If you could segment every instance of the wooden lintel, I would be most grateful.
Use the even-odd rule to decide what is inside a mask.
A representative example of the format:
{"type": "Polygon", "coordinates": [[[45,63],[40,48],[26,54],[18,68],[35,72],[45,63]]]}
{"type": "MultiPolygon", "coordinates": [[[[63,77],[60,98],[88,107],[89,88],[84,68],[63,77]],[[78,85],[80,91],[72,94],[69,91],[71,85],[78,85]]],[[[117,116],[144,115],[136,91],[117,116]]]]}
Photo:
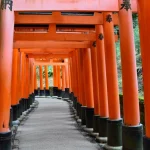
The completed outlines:
{"type": "Polygon", "coordinates": [[[63,41],[95,41],[96,39],[96,34],[94,33],[88,33],[90,34],[84,33],[58,33],[54,34],[50,33],[14,33],[14,41],[18,41],[16,40],[23,41],[39,41],[39,40],[43,41],[48,40],[63,41]]]}
{"type": "Polygon", "coordinates": [[[53,23],[58,24],[74,24],[78,25],[82,24],[84,25],[88,25],[103,24],[103,17],[101,13],[94,12],[94,16],[64,16],[60,14],[62,13],[57,13],[53,12],[52,15],[19,15],[18,12],[15,12],[15,24],[55,24],[53,23]]]}
{"type": "Polygon", "coordinates": [[[43,61],[35,60],[34,63],[36,65],[50,65],[55,66],[53,65],[58,66],[56,65],[63,66],[69,64],[67,63],[61,63],[57,62],[43,61]]]}
{"type": "Polygon", "coordinates": [[[86,12],[95,11],[118,11],[118,0],[93,0],[72,0],[15,0],[14,3],[14,10],[17,11],[77,11],[88,11],[86,12]]]}
{"type": "Polygon", "coordinates": [[[65,42],[61,41],[15,41],[14,44],[14,46],[12,47],[16,48],[20,48],[29,49],[36,48],[34,49],[38,48],[42,48],[45,49],[43,48],[47,49],[45,48],[58,49],[64,49],[79,48],[87,48],[91,46],[91,42],[87,41],[82,42],[78,42],[64,41],[65,42]]]}
{"type": "Polygon", "coordinates": [[[20,52],[24,52],[29,55],[32,54],[68,54],[68,53],[73,51],[75,49],[52,49],[48,48],[42,49],[38,48],[40,49],[36,48],[38,49],[20,49],[20,52]]]}
{"type": "Polygon", "coordinates": [[[40,58],[47,58],[45,59],[49,58],[51,59],[52,58],[66,58],[70,57],[70,54],[28,54],[28,58],[37,58],[35,59],[40,58]]]}
{"type": "MultiPolygon", "coordinates": [[[[91,12],[99,11],[97,12],[104,11],[119,11],[119,9],[118,0],[93,0],[72,0],[15,0],[14,3],[14,11],[65,11],[84,12],[91,12]]],[[[137,12],[137,0],[131,0],[132,6],[132,11],[137,12]]]]}

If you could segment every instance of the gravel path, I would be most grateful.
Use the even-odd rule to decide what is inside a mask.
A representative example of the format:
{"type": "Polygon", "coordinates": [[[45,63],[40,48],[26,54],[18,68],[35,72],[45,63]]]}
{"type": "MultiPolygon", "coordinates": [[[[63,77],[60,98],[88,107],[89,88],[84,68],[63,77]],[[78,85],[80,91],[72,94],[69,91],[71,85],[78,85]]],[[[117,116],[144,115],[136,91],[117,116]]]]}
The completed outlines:
{"type": "Polygon", "coordinates": [[[78,126],[76,122],[71,114],[68,103],[64,101],[52,98],[37,98],[35,99],[39,101],[39,105],[37,109],[29,115],[29,119],[24,122],[24,125],[19,126],[18,131],[20,131],[21,132],[17,135],[20,141],[20,142],[19,146],[21,150],[101,150],[100,146],[90,137],[84,132],[81,131],[78,126]]]}

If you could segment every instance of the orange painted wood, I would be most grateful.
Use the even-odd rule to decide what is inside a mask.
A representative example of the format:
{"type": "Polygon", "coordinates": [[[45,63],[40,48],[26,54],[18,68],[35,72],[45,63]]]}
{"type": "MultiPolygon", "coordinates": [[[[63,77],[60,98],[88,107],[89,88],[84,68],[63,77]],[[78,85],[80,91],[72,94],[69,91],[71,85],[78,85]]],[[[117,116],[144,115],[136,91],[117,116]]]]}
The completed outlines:
{"type": "Polygon", "coordinates": [[[42,65],[39,66],[40,79],[40,90],[43,90],[44,89],[43,84],[43,74],[42,65]]]}
{"type": "Polygon", "coordinates": [[[73,68],[72,62],[72,58],[71,56],[69,60],[70,64],[70,68],[71,78],[70,77],[71,81],[70,79],[71,87],[71,89],[74,94],[74,82],[73,77],[74,79],[73,68]]]}
{"type": "Polygon", "coordinates": [[[142,71],[143,75],[144,93],[144,99],[145,117],[145,133],[147,138],[150,138],[150,118],[149,120],[150,112],[150,91],[150,79],[149,81],[150,73],[150,65],[149,67],[150,61],[149,57],[150,55],[149,47],[150,45],[150,38],[149,34],[150,18],[149,11],[150,5],[150,1],[146,0],[145,1],[139,0],[138,1],[138,12],[139,20],[140,38],[141,49],[142,63],[142,71]]]}
{"type": "Polygon", "coordinates": [[[76,63],[77,67],[77,71],[78,77],[78,91],[79,95],[78,100],[80,104],[84,103],[82,101],[82,89],[81,76],[81,58],[80,49],[77,49],[76,52],[77,65],[76,63]]]}
{"type": "Polygon", "coordinates": [[[14,49],[13,51],[13,55],[12,68],[12,82],[11,83],[12,87],[11,90],[12,88],[11,95],[11,105],[15,105],[18,104],[18,96],[17,98],[18,94],[17,95],[18,92],[18,85],[17,84],[18,80],[17,76],[18,78],[18,66],[19,68],[18,64],[19,66],[18,61],[19,57],[18,56],[19,54],[18,49],[14,49]]]}
{"type": "Polygon", "coordinates": [[[32,82],[32,93],[34,93],[34,59],[32,59],[32,61],[30,62],[32,62],[31,66],[32,70],[32,77],[31,82],[32,80],[31,84],[32,82]]]}
{"type": "Polygon", "coordinates": [[[96,38],[95,33],[87,33],[89,34],[85,33],[87,34],[81,32],[81,33],[55,33],[51,34],[53,33],[21,33],[15,32],[14,35],[14,41],[41,41],[50,40],[54,41],[52,40],[59,41],[94,41],[96,38]]]}
{"type": "Polygon", "coordinates": [[[17,73],[18,71],[17,77],[18,81],[17,83],[17,87],[18,91],[17,94],[18,104],[21,98],[21,53],[19,48],[18,50],[18,63],[17,61],[18,65],[18,69],[17,73]]]}
{"type": "Polygon", "coordinates": [[[91,57],[92,71],[93,86],[93,92],[94,106],[94,115],[99,115],[100,108],[99,110],[100,107],[99,106],[99,91],[98,76],[98,72],[97,57],[97,51],[96,47],[93,47],[92,45],[91,50],[91,57]]]}
{"type": "MultiPolygon", "coordinates": [[[[76,55],[76,51],[73,51],[72,54],[72,65],[73,77],[74,91],[74,95],[78,98],[79,98],[79,90],[78,85],[79,87],[78,79],[77,66],[77,60],[76,55]]],[[[79,99],[77,99],[77,100],[78,100],[79,99]]]]}
{"type": "Polygon", "coordinates": [[[45,61],[35,60],[35,64],[37,65],[41,65],[39,64],[44,65],[50,65],[55,66],[53,65],[58,66],[66,66],[68,64],[64,63],[60,63],[56,62],[55,64],[55,62],[51,63],[50,61],[45,61]]]}
{"type": "Polygon", "coordinates": [[[15,0],[14,3],[14,10],[17,11],[82,11],[86,12],[95,11],[118,11],[118,0],[112,0],[110,3],[110,0],[80,0],[76,1],[64,0],[66,1],[62,0],[61,1],[55,0],[51,1],[47,0],[39,0],[29,1],[25,0],[19,1],[21,0],[15,0]]]}
{"type": "Polygon", "coordinates": [[[75,59],[76,63],[75,66],[76,64],[76,79],[77,93],[77,98],[79,99],[77,99],[80,104],[81,104],[81,96],[80,85],[80,81],[79,77],[80,79],[79,68],[79,59],[78,54],[78,50],[77,48],[74,52],[75,59]]]}
{"type": "Polygon", "coordinates": [[[89,47],[88,49],[84,49],[83,55],[84,67],[85,71],[84,72],[85,76],[84,74],[85,81],[84,79],[85,90],[84,88],[85,91],[83,92],[86,92],[85,96],[88,109],[89,108],[94,108],[94,104],[93,93],[93,86],[92,73],[91,58],[91,50],[89,47]]]}
{"type": "Polygon", "coordinates": [[[82,106],[87,106],[87,101],[85,96],[86,94],[85,90],[86,91],[85,87],[85,83],[86,81],[85,77],[86,73],[85,75],[84,61],[83,59],[84,49],[80,49],[79,54],[80,52],[80,63],[81,71],[80,69],[81,73],[80,71],[81,75],[81,81],[80,79],[81,83],[81,90],[82,94],[81,97],[82,95],[81,99],[82,98],[81,100],[82,104],[81,102],[82,106]]]}
{"type": "Polygon", "coordinates": [[[96,28],[97,38],[96,42],[97,52],[97,58],[98,72],[99,94],[99,107],[100,109],[99,114],[101,117],[105,117],[107,118],[109,116],[108,111],[108,101],[107,90],[107,86],[106,69],[105,56],[105,52],[104,39],[101,40],[98,38],[101,33],[104,37],[103,26],[101,25],[97,25],[96,28]]]}
{"type": "Polygon", "coordinates": [[[0,132],[8,132],[9,130],[9,121],[10,115],[11,97],[11,81],[12,67],[13,49],[13,41],[14,23],[14,11],[10,11],[8,8],[3,10],[1,8],[0,13],[0,97],[1,95],[0,102],[0,132]]]}
{"type": "Polygon", "coordinates": [[[58,89],[61,89],[61,83],[60,70],[60,66],[58,66],[60,65],[56,66],[57,72],[56,76],[57,78],[58,85],[58,89]]]}
{"type": "Polygon", "coordinates": [[[48,75],[48,66],[47,65],[43,66],[45,67],[45,85],[47,91],[49,88],[48,75]]]}
{"type": "Polygon", "coordinates": [[[62,90],[64,91],[66,87],[66,77],[65,66],[62,66],[62,90]]]}
{"type": "Polygon", "coordinates": [[[72,81],[71,68],[71,63],[70,65],[71,61],[70,63],[70,58],[68,58],[68,67],[69,79],[69,89],[71,94],[72,90],[72,85],[71,81],[72,81]]]}
{"type": "Polygon", "coordinates": [[[42,40],[36,41],[22,41],[18,40],[20,41],[15,41],[14,44],[13,48],[18,48],[29,49],[33,48],[36,49],[40,48],[47,49],[51,48],[52,49],[66,49],[81,48],[86,48],[90,46],[91,42],[87,41],[80,41],[82,42],[75,41],[71,42],[73,41],[49,41],[51,40],[43,41],[42,40]]]}
{"type": "MultiPolygon", "coordinates": [[[[132,14],[131,10],[125,11],[127,10],[123,9],[119,11],[119,21],[120,27],[119,25],[120,31],[120,42],[121,58],[122,70],[122,74],[123,94],[123,100],[124,120],[124,124],[130,126],[135,126],[140,124],[140,116],[139,107],[138,88],[137,72],[136,67],[136,55],[135,50],[134,37],[132,19],[132,14]],[[127,24],[125,23],[128,22],[127,24]]],[[[120,4],[124,1],[123,0],[119,0],[120,4]]]]}
{"type": "Polygon", "coordinates": [[[57,75],[57,70],[56,66],[53,66],[53,85],[54,87],[58,87],[58,83],[56,73],[57,75]]]}
{"type": "Polygon", "coordinates": [[[33,62],[32,61],[34,60],[30,59],[29,60],[29,67],[30,71],[29,76],[29,94],[32,94],[34,89],[33,87],[34,87],[33,81],[34,79],[33,80],[34,75],[32,74],[34,73],[33,68],[33,62]]]}
{"type": "Polygon", "coordinates": [[[70,54],[33,54],[29,53],[28,56],[28,58],[52,58],[50,59],[55,58],[66,58],[70,57],[70,54]]]}
{"type": "MultiPolygon", "coordinates": [[[[64,54],[62,55],[67,54],[70,52],[74,50],[75,49],[65,48],[67,49],[63,48],[53,48],[55,49],[51,48],[31,48],[29,49],[20,49],[21,52],[24,52],[29,55],[30,54],[62,54],[60,55],[64,54]]],[[[54,44],[58,44],[60,43],[56,43],[54,44]]],[[[45,44],[47,43],[42,43],[45,44]]]]}
{"type": "Polygon", "coordinates": [[[30,68],[29,63],[29,59],[30,58],[26,57],[26,90],[25,88],[26,92],[26,97],[24,98],[28,98],[30,93],[30,89],[29,91],[30,87],[30,74],[29,76],[30,70],[29,71],[30,68]]]}
{"type": "Polygon", "coordinates": [[[37,82],[37,76],[36,69],[36,65],[34,65],[34,89],[37,90],[38,89],[37,82]]]}
{"type": "Polygon", "coordinates": [[[110,12],[104,12],[104,26],[105,48],[105,52],[106,68],[107,86],[108,98],[109,116],[109,118],[113,120],[118,119],[120,119],[120,111],[119,98],[118,81],[117,70],[116,57],[115,46],[114,31],[113,22],[110,22],[106,21],[106,17],[107,18],[109,14],[111,18],[112,17],[112,13],[110,12]]]}
{"type": "Polygon", "coordinates": [[[95,11],[94,16],[65,16],[61,15],[61,12],[52,12],[52,15],[19,15],[18,12],[15,12],[15,23],[18,24],[54,24],[52,23],[59,24],[78,24],[76,25],[82,24],[86,24],[84,25],[91,24],[102,24],[103,22],[102,14],[96,12],[95,11]]]}
{"type": "Polygon", "coordinates": [[[66,59],[68,58],[64,59],[64,63],[66,63],[65,68],[66,81],[66,88],[69,88],[69,77],[68,64],[68,59],[66,59]]]}
{"type": "Polygon", "coordinates": [[[26,61],[25,63],[26,56],[24,52],[21,52],[21,98],[25,98],[25,88],[26,84],[25,75],[26,74],[25,69],[26,63],[25,65],[26,61]]]}

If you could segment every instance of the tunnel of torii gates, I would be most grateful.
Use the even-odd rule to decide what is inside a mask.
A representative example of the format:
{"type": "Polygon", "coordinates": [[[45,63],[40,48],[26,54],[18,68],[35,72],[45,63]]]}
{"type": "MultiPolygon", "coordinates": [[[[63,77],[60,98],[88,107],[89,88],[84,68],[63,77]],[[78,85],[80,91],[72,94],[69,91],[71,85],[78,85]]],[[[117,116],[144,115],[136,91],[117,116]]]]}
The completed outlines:
{"type": "MultiPolygon", "coordinates": [[[[46,80],[46,91],[49,87],[47,77],[47,66],[52,64],[54,72],[53,81],[54,79],[54,90],[56,95],[63,90],[65,97],[70,99],[74,102],[74,106],[78,115],[82,121],[82,125],[86,125],[87,128],[93,128],[93,132],[99,133],[99,139],[105,143],[105,149],[143,150],[150,150],[150,91],[150,67],[149,50],[150,38],[149,34],[150,18],[149,12],[150,4],[150,0],[83,0],[73,1],[67,0],[63,1],[55,0],[51,1],[47,0],[1,0],[0,27],[0,119],[0,150],[11,150],[11,120],[15,121],[21,116],[23,112],[27,110],[34,101],[35,94],[37,94],[36,75],[35,70],[36,66],[40,66],[40,77],[42,82],[42,66],[45,66],[46,80]],[[143,128],[140,122],[136,65],[134,38],[132,20],[132,13],[138,13],[139,18],[140,38],[144,84],[145,123],[145,134],[143,137],[143,128]],[[118,84],[115,45],[115,40],[118,41],[118,34],[114,34],[114,26],[119,26],[119,31],[122,71],[123,93],[123,110],[124,118],[120,117],[120,110],[118,84]],[[60,76],[60,69],[63,74],[60,76]]],[[[43,94],[43,85],[40,83],[40,93],[43,94]]]]}

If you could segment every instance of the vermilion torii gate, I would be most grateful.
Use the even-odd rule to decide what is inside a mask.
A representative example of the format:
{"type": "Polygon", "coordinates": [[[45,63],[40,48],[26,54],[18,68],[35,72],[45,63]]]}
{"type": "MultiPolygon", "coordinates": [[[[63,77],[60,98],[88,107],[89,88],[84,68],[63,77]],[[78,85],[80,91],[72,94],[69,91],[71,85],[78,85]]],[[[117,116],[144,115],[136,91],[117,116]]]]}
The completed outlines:
{"type": "Polygon", "coordinates": [[[34,101],[34,96],[35,62],[33,56],[38,58],[39,56],[43,58],[57,54],[59,59],[64,57],[61,55],[68,55],[69,63],[68,70],[70,75],[65,79],[69,81],[69,87],[71,98],[74,102],[74,106],[77,110],[77,114],[84,125],[88,128],[93,128],[93,132],[99,133],[98,139],[102,142],[105,142],[105,149],[112,149],[137,150],[149,150],[150,144],[150,123],[149,118],[150,110],[149,101],[150,97],[149,90],[150,81],[149,78],[150,74],[149,61],[149,24],[150,17],[149,12],[150,2],[147,0],[87,0],[69,1],[71,0],[61,1],[55,0],[51,1],[47,0],[1,0],[0,27],[0,92],[1,98],[0,105],[0,150],[11,150],[11,133],[9,125],[10,115],[10,106],[12,106],[13,112],[13,120],[17,120],[22,114],[22,112],[26,111],[34,101]],[[145,135],[143,139],[143,128],[140,122],[138,95],[138,89],[136,71],[135,49],[132,20],[132,12],[138,12],[139,16],[141,47],[143,71],[144,85],[145,119],[145,135]],[[119,25],[121,52],[123,91],[123,107],[124,115],[123,120],[120,116],[119,96],[117,74],[115,47],[114,25],[119,25]],[[118,14],[113,14],[115,12],[118,14]]]}

